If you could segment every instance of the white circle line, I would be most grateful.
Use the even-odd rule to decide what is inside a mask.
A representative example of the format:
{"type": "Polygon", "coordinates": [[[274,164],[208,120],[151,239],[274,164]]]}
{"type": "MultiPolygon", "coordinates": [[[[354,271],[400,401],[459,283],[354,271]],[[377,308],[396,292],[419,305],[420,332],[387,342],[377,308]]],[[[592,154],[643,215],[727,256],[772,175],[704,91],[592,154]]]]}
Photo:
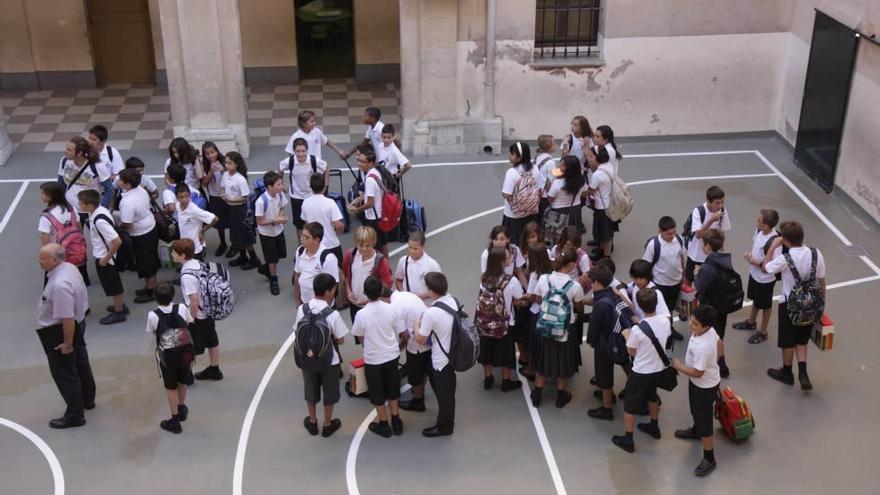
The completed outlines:
{"type": "Polygon", "coordinates": [[[26,438],[38,448],[48,463],[52,473],[54,485],[54,495],[64,495],[65,491],[65,482],[62,468],[55,454],[48,444],[33,432],[27,428],[10,420],[0,417],[0,425],[5,426],[22,435],[26,438]]]}

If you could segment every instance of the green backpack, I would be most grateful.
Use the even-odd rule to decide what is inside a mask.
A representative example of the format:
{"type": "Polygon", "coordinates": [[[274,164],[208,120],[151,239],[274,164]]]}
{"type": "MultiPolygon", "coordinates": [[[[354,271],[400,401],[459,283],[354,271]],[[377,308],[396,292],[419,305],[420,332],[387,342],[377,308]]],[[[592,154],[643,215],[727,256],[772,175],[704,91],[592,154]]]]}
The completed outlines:
{"type": "Polygon", "coordinates": [[[567,340],[568,328],[570,324],[573,308],[567,293],[573,283],[570,279],[562,288],[555,288],[548,278],[548,286],[549,290],[542,300],[536,328],[540,336],[558,341],[563,341],[567,340]]]}

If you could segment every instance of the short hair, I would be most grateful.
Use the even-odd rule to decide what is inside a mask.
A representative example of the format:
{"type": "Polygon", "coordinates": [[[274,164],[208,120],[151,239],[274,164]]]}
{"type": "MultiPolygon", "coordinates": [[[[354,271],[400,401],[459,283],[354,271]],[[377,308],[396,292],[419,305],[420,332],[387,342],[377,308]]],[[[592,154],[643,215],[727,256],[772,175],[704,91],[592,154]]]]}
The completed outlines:
{"type": "Polygon", "coordinates": [[[109,136],[108,130],[105,126],[101,125],[95,125],[89,129],[89,134],[96,136],[100,142],[106,142],[109,136]]]}
{"type": "Polygon", "coordinates": [[[553,142],[553,136],[548,134],[540,134],[537,139],[537,148],[539,151],[548,152],[552,146],[553,142]]]}
{"type": "Polygon", "coordinates": [[[446,276],[440,272],[427,272],[424,279],[427,289],[440,296],[445,296],[448,291],[448,282],[446,276]]]}
{"type": "Polygon", "coordinates": [[[297,121],[298,119],[298,127],[303,129],[308,120],[316,115],[314,111],[310,110],[301,110],[298,114],[297,121]]]}
{"type": "Polygon", "coordinates": [[[691,316],[697,321],[705,327],[713,326],[717,322],[718,316],[718,312],[711,304],[702,304],[691,311],[691,316]]]}
{"type": "Polygon", "coordinates": [[[408,238],[408,242],[415,242],[422,246],[424,246],[426,242],[426,237],[424,233],[420,230],[414,230],[409,233],[408,238]]]}
{"type": "Polygon", "coordinates": [[[188,195],[192,194],[191,193],[190,188],[185,182],[179,182],[181,183],[177,183],[174,189],[175,196],[182,194],[180,193],[185,193],[188,195]]]}
{"type": "Polygon", "coordinates": [[[609,269],[612,275],[612,280],[616,271],[616,265],[611,258],[606,257],[599,260],[594,264],[597,266],[603,266],[609,269]]]}
{"type": "Polygon", "coordinates": [[[706,199],[710,202],[715,200],[724,199],[725,197],[725,193],[723,189],[718,186],[714,185],[707,189],[706,194],[706,199]]]}
{"type": "Polygon", "coordinates": [[[365,280],[363,289],[365,294],[370,301],[376,301],[381,297],[383,285],[381,281],[378,277],[370,276],[365,280]]]}
{"type": "Polygon", "coordinates": [[[171,163],[166,169],[166,173],[171,180],[176,184],[184,182],[186,178],[186,169],[182,164],[178,163],[171,163]]]}
{"type": "Polygon", "coordinates": [[[127,169],[142,168],[146,168],[144,163],[139,157],[133,156],[126,159],[125,164],[125,168],[127,169]]]}
{"type": "Polygon", "coordinates": [[[296,138],[293,142],[293,148],[295,149],[299,146],[304,146],[308,151],[308,145],[307,141],[303,138],[296,138]]]}
{"type": "Polygon", "coordinates": [[[395,133],[395,129],[393,125],[389,124],[386,124],[382,127],[381,134],[390,134],[394,135],[395,133]]]}
{"type": "Polygon", "coordinates": [[[779,215],[777,211],[773,209],[760,209],[760,215],[763,223],[769,227],[772,228],[776,227],[779,222],[779,215]]]}
{"type": "Polygon", "coordinates": [[[597,282],[604,287],[609,287],[613,280],[613,274],[610,269],[606,266],[601,265],[597,264],[590,269],[588,273],[589,278],[595,282],[597,282]]]}
{"type": "Polygon", "coordinates": [[[172,251],[182,256],[187,260],[193,259],[195,252],[195,245],[193,240],[189,238],[182,238],[172,242],[171,247],[172,251]]]}
{"type": "Polygon", "coordinates": [[[318,194],[322,193],[325,187],[324,178],[322,174],[317,173],[313,173],[310,177],[309,182],[310,188],[312,192],[318,194]]]}
{"type": "Polygon", "coordinates": [[[329,292],[337,285],[337,281],[333,277],[333,276],[327,273],[318,273],[313,280],[313,289],[316,297],[322,297],[329,292]]]}
{"type": "Polygon", "coordinates": [[[659,231],[667,231],[673,229],[677,227],[676,221],[670,216],[664,216],[659,219],[658,225],[659,231]]]}
{"type": "Polygon", "coordinates": [[[381,117],[381,111],[379,108],[375,107],[367,107],[365,110],[365,114],[369,115],[369,116],[378,121],[381,117]]]}
{"type": "Polygon", "coordinates": [[[791,244],[796,247],[802,246],[804,239],[804,232],[803,227],[799,222],[793,221],[784,221],[779,226],[779,231],[783,239],[787,241],[791,244]]]}
{"type": "Polygon", "coordinates": [[[373,150],[372,146],[368,146],[370,147],[361,153],[364,157],[365,161],[368,163],[375,163],[376,159],[376,155],[374,150],[373,150]]]}
{"type": "Polygon", "coordinates": [[[90,189],[80,191],[77,195],[78,199],[81,203],[93,206],[98,206],[100,202],[100,194],[96,190],[90,189]]]}
{"type": "Polygon", "coordinates": [[[267,187],[275,184],[277,181],[283,179],[280,173],[274,170],[270,170],[265,173],[263,177],[264,185],[267,187]]]}
{"type": "Polygon", "coordinates": [[[642,259],[637,259],[632,262],[629,272],[631,278],[635,279],[638,278],[643,278],[651,281],[653,278],[653,267],[650,262],[642,259]]]}
{"type": "Polygon", "coordinates": [[[309,222],[304,225],[303,229],[307,231],[312,237],[319,239],[323,239],[324,235],[324,228],[320,223],[316,222],[309,222]]]}
{"type": "Polygon", "coordinates": [[[141,182],[141,178],[140,173],[132,168],[127,168],[119,172],[119,180],[123,182],[133,188],[139,186],[141,182]]]}
{"type": "Polygon", "coordinates": [[[368,226],[361,226],[355,231],[354,240],[355,244],[369,244],[375,246],[377,241],[377,236],[376,232],[372,227],[368,226]]]}
{"type": "Polygon", "coordinates": [[[154,291],[155,299],[158,304],[163,306],[171,304],[175,295],[175,289],[172,283],[168,281],[163,281],[157,285],[154,291]]]}
{"type": "Polygon", "coordinates": [[[655,289],[646,287],[639,290],[636,294],[636,300],[639,307],[646,313],[655,313],[658,301],[655,289]]]}
{"type": "Polygon", "coordinates": [[[709,229],[702,237],[703,243],[708,244],[713,252],[717,252],[721,251],[724,247],[725,238],[725,234],[721,230],[717,229],[709,229]]]}

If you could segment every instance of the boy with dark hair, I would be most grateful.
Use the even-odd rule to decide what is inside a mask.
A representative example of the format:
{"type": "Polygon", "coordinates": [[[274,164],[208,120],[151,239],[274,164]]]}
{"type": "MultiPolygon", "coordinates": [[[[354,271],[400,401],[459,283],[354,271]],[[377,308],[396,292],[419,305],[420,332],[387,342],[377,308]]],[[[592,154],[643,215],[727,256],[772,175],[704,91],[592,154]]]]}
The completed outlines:
{"type": "MultiPolygon", "coordinates": [[[[151,200],[155,200],[159,194],[158,188],[150,176],[144,175],[145,165],[139,157],[129,157],[125,162],[125,169],[133,169],[141,177],[140,186],[147,191],[151,200]]],[[[117,179],[117,190],[118,188],[118,177],[117,179]]]]}
{"type": "Polygon", "coordinates": [[[613,412],[612,408],[614,400],[613,386],[614,382],[614,362],[606,351],[606,344],[614,329],[619,323],[616,307],[621,301],[612,287],[613,279],[612,273],[607,266],[596,265],[588,272],[588,276],[592,283],[591,287],[593,292],[593,307],[588,326],[587,337],[587,343],[594,349],[595,377],[595,385],[601,390],[602,406],[588,410],[588,416],[596,419],[613,420],[613,412]]]}
{"type": "Polygon", "coordinates": [[[757,330],[754,334],[749,337],[748,342],[754,344],[767,340],[769,323],[772,311],[773,295],[776,279],[774,274],[769,274],[762,269],[764,258],[768,255],[773,240],[779,236],[774,229],[778,223],[779,216],[775,209],[761,209],[756,219],[756,231],[753,237],[752,249],[743,256],[750,266],[747,293],[747,297],[753,301],[749,317],[746,320],[732,324],[734,329],[743,330],[757,330]],[[760,310],[762,314],[760,328],[757,327],[757,315],[760,310]]]}
{"type": "Polygon", "coordinates": [[[374,149],[377,157],[377,163],[381,164],[399,180],[407,172],[412,168],[411,162],[403,154],[398,147],[395,141],[395,128],[391,125],[386,123],[381,130],[381,146],[374,149]]]}
{"type": "Polygon", "coordinates": [[[426,345],[431,341],[438,351],[431,353],[431,365],[430,382],[438,403],[438,412],[436,424],[423,430],[422,435],[429,438],[452,435],[454,430],[455,406],[456,374],[450,363],[447,349],[451,351],[451,340],[455,317],[448,311],[460,309],[456,299],[448,293],[448,282],[446,276],[438,272],[430,272],[425,275],[425,282],[430,296],[436,302],[424,312],[421,319],[414,328],[415,339],[421,345],[426,345]]]}
{"type": "Polygon", "coordinates": [[[632,281],[627,285],[627,295],[632,306],[634,314],[633,322],[637,323],[645,317],[645,313],[637,302],[637,293],[644,288],[648,288],[656,292],[657,301],[655,304],[656,308],[655,312],[657,315],[669,318],[671,327],[671,314],[668,308],[661,292],[653,282],[653,271],[650,263],[642,259],[639,259],[632,262],[630,269],[630,276],[632,281]]]}
{"type": "Polygon", "coordinates": [[[159,269],[160,263],[158,252],[158,236],[155,219],[150,209],[150,200],[148,192],[139,186],[141,181],[141,175],[134,169],[127,168],[119,173],[119,184],[122,191],[119,207],[119,227],[127,231],[131,237],[132,245],[136,261],[138,277],[145,280],[145,288],[135,291],[134,303],[145,303],[153,300],[153,291],[157,282],[156,275],[159,269]]]}
{"type": "MultiPolygon", "coordinates": [[[[715,229],[710,229],[701,236],[703,251],[706,255],[705,262],[696,268],[694,284],[697,293],[696,297],[700,305],[707,304],[712,305],[717,311],[714,327],[720,339],[724,338],[727,321],[727,314],[722,311],[719,302],[723,296],[724,287],[720,282],[726,271],[733,269],[731,254],[722,252],[725,240],[725,236],[722,231],[715,229]]],[[[727,378],[730,372],[725,360],[724,356],[720,356],[718,363],[721,378],[727,378]]]]}
{"type": "MultiPolygon", "coordinates": [[[[677,233],[677,226],[675,220],[669,216],[664,216],[659,219],[658,226],[658,235],[648,240],[642,259],[652,263],[653,282],[661,293],[663,300],[670,313],[675,309],[679,296],[687,254],[687,250],[683,240],[677,233]]],[[[683,335],[672,327],[672,336],[677,340],[683,340],[683,335]]]]}
{"type": "Polygon", "coordinates": [[[379,172],[376,168],[374,153],[369,151],[365,153],[358,153],[357,158],[359,168],[364,178],[364,194],[352,202],[349,207],[350,211],[355,214],[363,213],[366,220],[364,225],[372,227],[375,231],[377,236],[376,248],[388,259],[388,249],[387,245],[389,234],[379,229],[379,221],[382,217],[382,205],[386,187],[379,172]]]}
{"type": "Polygon", "coordinates": [[[102,183],[103,191],[103,195],[101,201],[101,206],[105,207],[109,207],[112,199],[115,195],[115,189],[114,184],[119,173],[124,167],[124,162],[121,155],[118,150],[111,147],[106,143],[110,134],[104,125],[96,125],[89,129],[87,140],[98,156],[96,167],[101,168],[105,168],[109,178],[102,183]]]}
{"type": "MultiPolygon", "coordinates": [[[[200,261],[205,261],[204,248],[205,233],[219,222],[219,218],[212,213],[201,208],[191,199],[191,186],[181,181],[175,187],[175,198],[177,205],[177,213],[179,233],[180,238],[192,239],[194,246],[194,258],[200,261]]],[[[168,168],[179,166],[177,163],[168,168]]]]}
{"type": "Polygon", "coordinates": [[[343,256],[343,250],[338,235],[344,231],[345,225],[342,212],[334,200],[324,195],[326,189],[324,178],[321,174],[311,174],[309,184],[313,194],[303,201],[301,215],[303,221],[307,223],[316,222],[322,226],[324,234],[323,243],[336,257],[341,268],[343,256]]]}
{"type": "Polygon", "coordinates": [[[702,248],[701,238],[711,229],[717,229],[723,233],[729,231],[732,227],[729,213],[724,209],[725,193],[720,187],[713,185],[706,190],[706,202],[693,209],[690,218],[690,230],[683,235],[688,239],[687,246],[688,256],[685,269],[685,278],[693,284],[695,268],[705,262],[707,255],[702,248]]]}
{"type": "Polygon", "coordinates": [[[288,201],[283,191],[284,185],[282,175],[274,171],[269,171],[264,174],[265,193],[255,203],[255,217],[261,245],[266,264],[260,267],[260,272],[268,278],[270,283],[270,294],[279,296],[280,290],[277,274],[277,264],[279,260],[287,258],[286,244],[284,229],[287,219],[284,214],[284,209],[288,201]]]}
{"type": "Polygon", "coordinates": [[[115,264],[114,256],[123,243],[117,232],[110,211],[99,204],[101,199],[98,192],[90,189],[78,192],[78,211],[89,214],[89,235],[94,259],[99,280],[106,296],[113,298],[113,304],[108,309],[108,314],[98,320],[100,324],[106,325],[124,322],[129,311],[124,302],[124,291],[121,279],[115,264]]]}
{"type": "Polygon", "coordinates": [[[294,272],[292,279],[294,301],[297,306],[310,300],[314,297],[312,286],[313,279],[320,273],[329,273],[334,279],[339,280],[339,264],[333,252],[325,247],[323,243],[324,230],[320,223],[313,222],[305,224],[300,239],[301,246],[297,249],[294,261],[294,272]]]}
{"type": "Polygon", "coordinates": [[[382,144],[382,131],[385,125],[381,120],[381,110],[375,107],[366,107],[363,119],[364,123],[367,127],[363,140],[342,156],[344,160],[356,152],[359,146],[367,144],[371,145],[374,151],[378,150],[382,144]]]}

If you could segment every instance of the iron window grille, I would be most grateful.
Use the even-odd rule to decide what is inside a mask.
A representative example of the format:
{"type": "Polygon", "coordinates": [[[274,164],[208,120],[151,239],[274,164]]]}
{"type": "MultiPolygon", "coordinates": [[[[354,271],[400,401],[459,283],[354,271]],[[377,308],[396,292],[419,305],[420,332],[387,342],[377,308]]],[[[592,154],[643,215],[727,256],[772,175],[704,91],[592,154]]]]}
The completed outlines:
{"type": "Polygon", "coordinates": [[[590,56],[598,53],[598,37],[600,13],[600,0],[536,0],[536,23],[535,44],[536,58],[557,58],[590,56]]]}

